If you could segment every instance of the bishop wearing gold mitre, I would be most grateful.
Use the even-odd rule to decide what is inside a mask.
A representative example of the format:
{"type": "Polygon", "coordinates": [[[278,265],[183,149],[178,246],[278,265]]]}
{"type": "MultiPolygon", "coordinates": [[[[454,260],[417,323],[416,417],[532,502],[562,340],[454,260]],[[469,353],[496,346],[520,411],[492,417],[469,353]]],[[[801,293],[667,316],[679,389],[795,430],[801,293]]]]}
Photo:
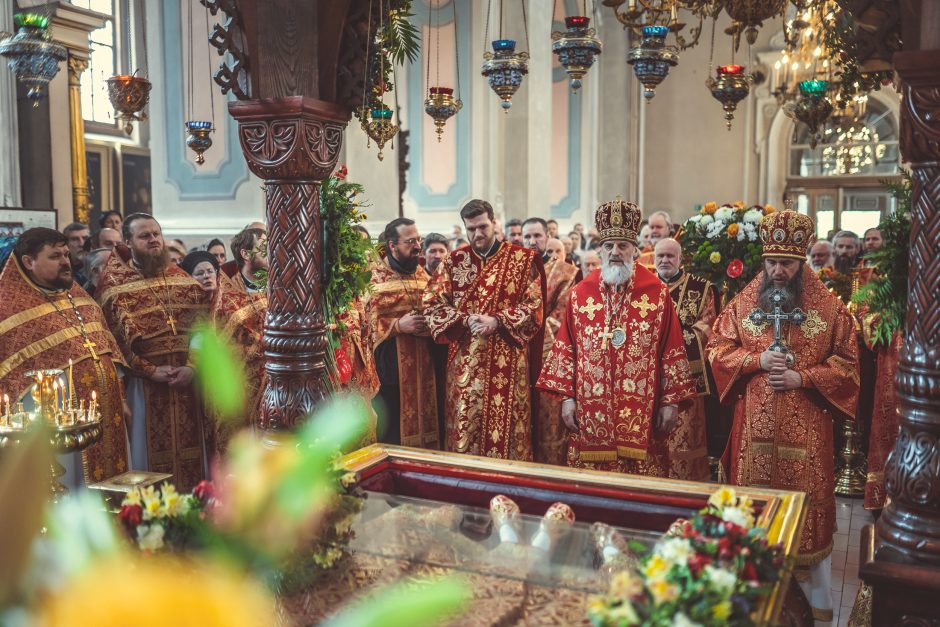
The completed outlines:
{"type": "Polygon", "coordinates": [[[20,400],[28,409],[32,400],[29,393],[34,379],[25,375],[30,371],[56,369],[63,371],[62,383],[72,380],[73,391],[66,385],[65,394],[72,396],[75,408],[82,402],[87,406],[94,391],[103,423],[102,440],[81,453],[80,477],[74,476],[67,463],[66,483],[76,486],[104,480],[128,470],[128,457],[124,398],[118,365],[124,366],[124,358],[106,324],[100,307],[73,279],[66,237],[60,232],[46,228],[32,228],[21,234],[12,254],[0,273],[0,376],[0,397],[10,399],[0,410],[4,414],[20,400]],[[68,372],[70,361],[72,365],[71,377],[68,372]]]}
{"type": "Polygon", "coordinates": [[[541,362],[545,283],[544,271],[538,252],[497,240],[492,206],[484,200],[471,200],[460,211],[470,242],[449,254],[431,278],[424,293],[424,319],[435,341],[449,344],[446,390],[445,444],[446,450],[514,460],[532,461],[532,387],[541,362]]]}
{"type": "Polygon", "coordinates": [[[833,448],[833,419],[840,416],[853,417],[859,392],[858,353],[853,320],[838,297],[832,295],[806,263],[805,252],[816,230],[811,217],[787,210],[765,216],[758,231],[763,244],[763,270],[720,313],[706,349],[720,399],[734,406],[731,438],[724,459],[732,484],[804,491],[809,497],[809,511],[800,541],[797,578],[809,598],[816,620],[832,620],[830,577],[835,515],[833,448]]]}
{"type": "Polygon", "coordinates": [[[618,199],[601,205],[594,214],[600,242],[601,266],[572,289],[565,317],[539,379],[538,387],[563,397],[562,418],[570,432],[567,464],[571,466],[665,477],[668,470],[667,436],[678,425],[678,407],[696,395],[685,352],[681,327],[667,286],[654,274],[634,261],[640,218],[638,206],[618,199]]]}
{"type": "Polygon", "coordinates": [[[108,261],[98,289],[98,296],[110,328],[127,358],[132,371],[127,388],[129,402],[134,418],[131,428],[131,456],[135,468],[171,473],[180,492],[195,486],[206,474],[206,454],[203,412],[192,387],[193,369],[189,366],[190,330],[195,321],[208,316],[210,303],[207,295],[193,278],[170,261],[159,224],[150,214],[137,213],[126,216],[123,225],[124,246],[117,246],[108,261]]]}
{"type": "Polygon", "coordinates": [[[211,317],[217,330],[230,341],[243,363],[246,375],[246,393],[243,421],[216,421],[214,432],[214,444],[216,453],[223,453],[234,431],[241,427],[257,424],[265,380],[263,344],[263,330],[267,309],[267,292],[254,289],[257,271],[268,268],[267,258],[264,253],[266,234],[262,229],[246,228],[232,238],[231,248],[235,261],[232,265],[239,271],[231,276],[225,271],[218,272],[218,289],[214,291],[211,309],[211,317]]]}

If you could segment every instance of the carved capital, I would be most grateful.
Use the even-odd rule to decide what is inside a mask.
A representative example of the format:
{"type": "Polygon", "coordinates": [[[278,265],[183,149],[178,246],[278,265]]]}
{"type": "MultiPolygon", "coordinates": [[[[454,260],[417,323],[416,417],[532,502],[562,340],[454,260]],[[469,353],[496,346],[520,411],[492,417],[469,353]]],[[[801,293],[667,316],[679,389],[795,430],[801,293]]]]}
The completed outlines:
{"type": "Polygon", "coordinates": [[[335,167],[342,142],[342,132],[349,119],[348,111],[332,104],[298,96],[290,98],[229,103],[230,112],[239,123],[239,139],[250,169],[258,176],[266,180],[298,179],[303,180],[321,180],[330,174],[335,167]]]}
{"type": "Polygon", "coordinates": [[[70,53],[67,61],[69,85],[73,87],[77,87],[80,86],[81,74],[88,68],[88,59],[70,53]]]}
{"type": "Polygon", "coordinates": [[[896,69],[903,82],[904,96],[901,113],[900,132],[900,147],[905,159],[913,164],[935,162],[940,161],[940,78],[935,69],[940,66],[940,50],[897,53],[895,57],[896,69]]]}

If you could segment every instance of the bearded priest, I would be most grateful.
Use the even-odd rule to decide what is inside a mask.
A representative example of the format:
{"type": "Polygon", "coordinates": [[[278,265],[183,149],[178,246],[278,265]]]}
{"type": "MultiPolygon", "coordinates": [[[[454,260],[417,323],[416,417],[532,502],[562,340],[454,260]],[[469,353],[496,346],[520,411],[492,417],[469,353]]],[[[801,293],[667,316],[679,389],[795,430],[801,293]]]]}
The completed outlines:
{"type": "Polygon", "coordinates": [[[805,251],[816,230],[812,219],[796,212],[785,211],[764,216],[759,231],[763,246],[763,271],[731,301],[716,320],[706,351],[721,400],[735,407],[731,438],[723,460],[733,484],[803,491],[809,496],[809,510],[800,543],[796,575],[808,597],[816,620],[831,621],[833,616],[830,591],[831,555],[835,525],[833,419],[838,416],[853,418],[859,393],[858,352],[853,321],[840,299],[829,292],[811,269],[805,266],[805,251]],[[778,311],[789,318],[778,322],[771,317],[778,311]]]}
{"type": "Polygon", "coordinates": [[[565,316],[536,387],[562,396],[562,420],[569,431],[568,466],[665,477],[669,469],[667,437],[678,425],[680,403],[690,402],[697,394],[690,373],[680,324],[667,286],[652,272],[634,262],[640,218],[638,206],[618,199],[600,206],[595,213],[595,223],[599,236],[602,265],[572,289],[565,316]]]}
{"type": "Polygon", "coordinates": [[[109,259],[98,291],[100,303],[108,323],[132,370],[127,387],[128,400],[134,418],[131,426],[131,460],[134,468],[173,474],[173,481],[181,492],[191,490],[206,474],[206,438],[212,434],[206,431],[200,402],[193,389],[193,369],[189,364],[190,330],[196,320],[209,315],[209,296],[191,276],[170,261],[159,223],[150,214],[136,213],[125,217],[122,228],[125,245],[116,247],[109,259]]]}
{"type": "Polygon", "coordinates": [[[486,201],[476,199],[469,202],[459,211],[471,243],[448,254],[428,283],[423,298],[425,322],[435,342],[449,344],[446,384],[445,450],[498,458],[529,461],[533,460],[532,388],[541,360],[546,285],[543,266],[538,252],[497,240],[492,206],[486,201]]]}

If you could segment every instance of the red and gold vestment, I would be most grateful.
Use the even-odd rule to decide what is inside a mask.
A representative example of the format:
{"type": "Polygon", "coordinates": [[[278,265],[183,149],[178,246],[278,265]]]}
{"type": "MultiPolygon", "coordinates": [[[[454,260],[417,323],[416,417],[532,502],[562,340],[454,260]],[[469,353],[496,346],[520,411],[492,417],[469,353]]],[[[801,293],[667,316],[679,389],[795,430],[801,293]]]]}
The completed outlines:
{"type": "Polygon", "coordinates": [[[225,272],[218,272],[218,287],[213,297],[211,318],[217,330],[230,341],[244,365],[246,389],[244,415],[241,421],[216,422],[214,443],[216,452],[220,454],[226,450],[229,439],[240,427],[256,426],[260,415],[261,398],[265,385],[264,355],[262,340],[267,307],[267,292],[249,292],[239,273],[232,278],[225,272]]]}
{"type": "Polygon", "coordinates": [[[29,279],[15,256],[11,256],[0,273],[0,397],[7,393],[13,404],[30,392],[32,381],[24,375],[28,371],[42,369],[59,369],[66,373],[71,358],[75,400],[89,401],[92,391],[96,391],[102,419],[102,440],[82,452],[82,470],[86,484],[104,480],[128,470],[128,457],[126,427],[123,417],[123,389],[115,364],[126,366],[124,358],[108,327],[98,304],[75,282],[68,291],[47,292],[41,289],[29,279]]]}
{"type": "Polygon", "coordinates": [[[532,410],[531,389],[541,361],[545,282],[544,270],[538,252],[502,242],[495,252],[483,258],[467,244],[450,253],[430,280],[424,293],[424,314],[435,341],[449,344],[446,390],[446,450],[499,458],[531,461],[533,457],[532,410]],[[472,334],[467,325],[468,317],[475,314],[497,317],[499,330],[488,337],[472,334]]]}
{"type": "Polygon", "coordinates": [[[146,438],[149,471],[173,473],[173,480],[181,492],[189,490],[204,477],[204,444],[205,437],[202,405],[191,386],[173,387],[150,379],[158,366],[186,367],[189,355],[189,336],[192,325],[200,318],[205,319],[209,313],[209,297],[192,277],[174,264],[170,264],[161,276],[145,279],[131,263],[129,250],[120,245],[108,259],[98,292],[100,302],[109,326],[135,374],[142,379],[146,412],[146,438]]]}
{"type": "Polygon", "coordinates": [[[636,262],[637,265],[641,265],[653,272],[655,272],[655,260],[654,245],[647,245],[641,250],[636,262]]]}
{"type": "Polygon", "coordinates": [[[565,318],[538,381],[539,388],[576,400],[580,431],[569,435],[568,465],[572,466],[666,477],[668,464],[666,438],[653,432],[653,418],[663,405],[678,405],[693,398],[695,393],[683,344],[681,328],[667,288],[656,275],[636,264],[632,279],[618,290],[601,282],[598,269],[572,289],[565,318]]]}
{"type": "Polygon", "coordinates": [[[874,314],[862,317],[862,331],[866,346],[874,352],[876,360],[874,380],[874,400],[872,408],[867,461],[867,478],[864,497],[864,508],[874,510],[885,507],[886,494],[884,480],[884,468],[888,455],[893,451],[899,430],[899,418],[897,400],[896,378],[899,356],[903,342],[901,334],[896,332],[889,346],[874,348],[871,341],[871,325],[875,321],[874,314]]]}
{"type": "Polygon", "coordinates": [[[692,403],[684,404],[679,408],[684,415],[680,417],[679,425],[668,437],[670,467],[669,477],[697,481],[707,480],[710,476],[707,453],[705,398],[710,392],[710,388],[704,358],[704,348],[711,333],[711,327],[719,312],[712,283],[683,271],[681,277],[667,284],[679,319],[691,375],[695,385],[697,395],[692,403]]]}
{"type": "MultiPolygon", "coordinates": [[[[556,394],[539,391],[537,400],[536,437],[535,461],[543,463],[562,465],[566,464],[567,452],[568,434],[561,418],[561,398],[556,394]]],[[[545,264],[546,282],[547,289],[545,307],[546,315],[542,358],[546,360],[554,342],[556,334],[563,323],[571,290],[575,285],[578,272],[577,266],[553,258],[545,264]]]]}
{"type": "Polygon", "coordinates": [[[841,301],[827,290],[815,273],[805,266],[802,270],[802,301],[799,306],[808,316],[801,326],[783,322],[783,338],[796,356],[795,370],[802,376],[803,388],[775,392],[769,384],[769,373],[760,369],[760,356],[774,340],[773,325],[769,322],[757,325],[747,317],[758,305],[759,288],[763,277],[762,272],[720,313],[706,349],[719,396],[723,402],[735,404],[731,438],[725,456],[732,484],[804,491],[810,496],[810,506],[801,540],[798,561],[800,565],[815,565],[831,552],[835,521],[833,438],[833,413],[850,418],[854,417],[859,389],[858,350],[852,318],[841,301]]]}
{"type": "Polygon", "coordinates": [[[367,310],[372,339],[372,349],[387,341],[394,340],[397,357],[397,376],[400,393],[400,435],[402,444],[408,446],[439,449],[436,378],[432,356],[433,339],[399,332],[397,321],[409,312],[421,312],[423,294],[429,280],[428,272],[420,264],[412,275],[404,275],[397,272],[390,266],[388,259],[384,258],[373,265],[371,281],[372,289],[367,310]]]}

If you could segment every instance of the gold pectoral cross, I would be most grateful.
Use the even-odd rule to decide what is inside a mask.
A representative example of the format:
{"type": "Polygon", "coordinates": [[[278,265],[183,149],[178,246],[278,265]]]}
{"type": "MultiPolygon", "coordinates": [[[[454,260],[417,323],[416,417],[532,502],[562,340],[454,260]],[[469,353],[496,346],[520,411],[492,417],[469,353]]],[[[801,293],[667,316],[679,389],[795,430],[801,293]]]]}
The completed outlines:
{"type": "Polygon", "coordinates": [[[92,342],[87,336],[83,345],[89,350],[92,357],[95,362],[99,361],[99,357],[94,349],[97,343],[92,342]]]}
{"type": "Polygon", "coordinates": [[[176,322],[176,321],[172,314],[169,314],[167,318],[167,323],[170,327],[172,331],[173,335],[177,335],[176,322]]]}
{"type": "Polygon", "coordinates": [[[601,348],[606,350],[608,343],[608,339],[612,339],[613,333],[609,331],[609,326],[605,325],[604,331],[598,335],[602,338],[601,348]]]}

